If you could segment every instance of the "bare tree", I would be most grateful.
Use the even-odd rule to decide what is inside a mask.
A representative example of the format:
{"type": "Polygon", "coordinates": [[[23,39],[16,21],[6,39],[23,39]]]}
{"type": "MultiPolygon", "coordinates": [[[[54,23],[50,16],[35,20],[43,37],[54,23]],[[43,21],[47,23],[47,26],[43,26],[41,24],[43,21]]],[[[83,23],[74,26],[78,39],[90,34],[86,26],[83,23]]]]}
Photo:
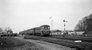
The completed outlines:
{"type": "Polygon", "coordinates": [[[90,14],[90,15],[85,17],[81,20],[79,22],[76,26],[75,29],[75,31],[85,31],[86,33],[90,31],[92,31],[92,14],[90,14]]]}
{"type": "Polygon", "coordinates": [[[8,28],[5,28],[5,32],[9,33],[13,33],[12,29],[10,27],[6,27],[8,28]]]}
{"type": "Polygon", "coordinates": [[[0,33],[4,32],[3,31],[1,27],[0,29],[0,33]]]}

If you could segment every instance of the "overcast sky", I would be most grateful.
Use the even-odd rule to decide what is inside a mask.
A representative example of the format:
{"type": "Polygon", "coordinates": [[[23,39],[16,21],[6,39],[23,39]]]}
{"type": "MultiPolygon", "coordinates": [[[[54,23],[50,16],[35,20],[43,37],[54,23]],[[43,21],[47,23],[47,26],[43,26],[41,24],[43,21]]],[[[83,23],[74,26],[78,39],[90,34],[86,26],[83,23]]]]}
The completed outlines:
{"type": "Polygon", "coordinates": [[[66,29],[73,30],[76,25],[80,19],[82,19],[84,17],[90,15],[88,14],[92,14],[92,0],[0,0],[0,27],[5,28],[5,27],[9,27],[13,29],[14,32],[18,32],[24,30],[35,27],[45,24],[51,25],[51,20],[53,20],[53,29],[58,29],[63,30],[64,26],[63,28],[63,19],[65,19],[69,22],[66,23],[66,29]],[[48,18],[53,17],[50,19],[48,18]]]}

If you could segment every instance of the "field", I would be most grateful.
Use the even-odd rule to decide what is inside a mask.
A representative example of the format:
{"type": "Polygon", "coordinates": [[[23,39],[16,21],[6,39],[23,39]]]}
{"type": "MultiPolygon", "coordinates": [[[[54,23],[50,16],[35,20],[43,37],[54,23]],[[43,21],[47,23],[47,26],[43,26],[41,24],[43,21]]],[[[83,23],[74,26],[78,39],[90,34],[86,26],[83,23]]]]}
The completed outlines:
{"type": "Polygon", "coordinates": [[[9,38],[0,38],[0,50],[41,50],[43,48],[40,48],[33,43],[27,41],[21,40],[15,38],[11,38],[7,37],[9,38]]]}

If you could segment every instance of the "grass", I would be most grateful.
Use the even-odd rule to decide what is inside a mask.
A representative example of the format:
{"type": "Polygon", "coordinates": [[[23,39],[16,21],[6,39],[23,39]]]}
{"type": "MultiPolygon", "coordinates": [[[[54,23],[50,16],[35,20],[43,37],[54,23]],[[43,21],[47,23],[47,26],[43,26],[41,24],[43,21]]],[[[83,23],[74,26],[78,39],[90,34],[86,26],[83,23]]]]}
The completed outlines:
{"type": "Polygon", "coordinates": [[[26,41],[13,38],[0,38],[0,50],[40,50],[45,49],[41,47],[36,45],[33,43],[26,41]]]}

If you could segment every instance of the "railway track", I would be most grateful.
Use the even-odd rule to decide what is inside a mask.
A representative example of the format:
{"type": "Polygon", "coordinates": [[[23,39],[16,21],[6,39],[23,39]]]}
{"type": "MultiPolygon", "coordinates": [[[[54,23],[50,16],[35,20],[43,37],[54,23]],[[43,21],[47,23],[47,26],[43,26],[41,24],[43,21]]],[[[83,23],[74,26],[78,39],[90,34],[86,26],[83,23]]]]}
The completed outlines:
{"type": "Polygon", "coordinates": [[[55,38],[60,39],[69,40],[73,41],[80,40],[83,42],[87,42],[92,43],[92,37],[68,37],[56,36],[51,36],[51,38],[55,38]]]}
{"type": "Polygon", "coordinates": [[[92,43],[86,42],[75,42],[71,40],[61,39],[50,37],[46,37],[34,36],[26,36],[23,38],[27,39],[31,39],[40,40],[48,42],[57,44],[66,46],[72,48],[76,48],[76,50],[92,50],[92,43]]]}

